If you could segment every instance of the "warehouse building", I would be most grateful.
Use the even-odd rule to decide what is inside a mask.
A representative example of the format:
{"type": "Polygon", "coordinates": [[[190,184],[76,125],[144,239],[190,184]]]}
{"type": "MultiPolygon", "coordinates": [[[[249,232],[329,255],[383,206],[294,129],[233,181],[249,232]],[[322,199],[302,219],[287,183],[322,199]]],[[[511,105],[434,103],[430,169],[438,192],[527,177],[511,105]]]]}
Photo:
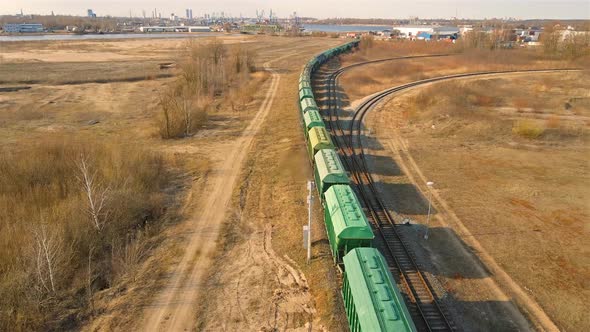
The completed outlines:
{"type": "Polygon", "coordinates": [[[29,23],[19,24],[11,23],[7,23],[9,24],[4,24],[3,28],[4,32],[9,33],[39,33],[44,31],[43,25],[41,24],[29,23]]]}
{"type": "Polygon", "coordinates": [[[451,26],[425,25],[403,25],[401,26],[394,26],[393,30],[398,32],[399,38],[405,38],[414,40],[417,39],[424,39],[428,40],[436,38],[441,39],[456,38],[459,34],[459,28],[451,26]]]}

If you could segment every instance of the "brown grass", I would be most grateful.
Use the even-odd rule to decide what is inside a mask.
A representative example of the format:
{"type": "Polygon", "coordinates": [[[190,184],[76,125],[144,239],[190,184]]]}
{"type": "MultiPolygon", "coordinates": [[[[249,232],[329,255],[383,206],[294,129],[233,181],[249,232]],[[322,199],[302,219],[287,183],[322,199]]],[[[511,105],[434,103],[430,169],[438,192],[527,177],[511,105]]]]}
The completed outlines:
{"type": "MultiPolygon", "coordinates": [[[[587,257],[579,254],[587,248],[588,229],[585,223],[589,216],[588,203],[589,194],[588,159],[589,126],[588,77],[586,73],[565,74],[556,73],[512,76],[494,79],[469,80],[449,85],[438,83],[421,89],[398,95],[369,117],[367,125],[374,132],[385,151],[369,151],[382,156],[396,156],[398,147],[389,143],[401,138],[426,179],[438,179],[440,194],[475,237],[516,282],[528,292],[563,331],[587,331],[590,326],[589,315],[584,315],[588,281],[587,257]],[[478,95],[499,98],[492,106],[477,106],[478,95]],[[451,98],[465,100],[467,107],[459,107],[451,98]],[[400,111],[411,115],[410,120],[400,117],[400,111]],[[573,106],[568,110],[563,109],[567,100],[573,106]],[[546,87],[542,94],[537,89],[540,84],[546,87]]],[[[452,287],[458,300],[473,303],[491,301],[484,288],[474,279],[457,280],[452,274],[440,273],[452,287]]],[[[432,246],[425,252],[448,252],[453,259],[436,261],[438,265],[461,273],[466,269],[454,259],[458,253],[443,242],[432,246]]],[[[395,184],[404,180],[397,174],[387,177],[388,169],[382,166],[376,170],[383,182],[390,184],[383,193],[391,191],[393,197],[398,197],[395,184]]],[[[463,308],[466,324],[471,318],[494,315],[491,307],[470,316],[471,308],[463,308]]],[[[482,328],[481,319],[474,318],[473,326],[482,328]]],[[[389,159],[384,158],[383,165],[390,165],[389,159]]],[[[394,161],[404,163],[405,156],[394,161]]],[[[417,216],[418,220],[426,220],[425,216],[417,216]]]]}
{"type": "Polygon", "coordinates": [[[385,58],[397,56],[401,56],[427,54],[439,54],[454,53],[457,51],[453,44],[445,42],[408,41],[404,40],[381,41],[379,40],[368,39],[365,41],[361,40],[361,52],[355,52],[341,56],[343,63],[346,64],[374,59],[385,58]]]}
{"type": "Polygon", "coordinates": [[[583,56],[572,60],[546,56],[542,50],[527,48],[506,49],[466,48],[460,45],[446,42],[404,41],[373,41],[373,46],[358,52],[341,56],[342,66],[364,61],[413,55],[451,54],[447,57],[400,60],[374,64],[351,70],[342,75],[341,79],[342,85],[346,87],[345,91],[351,101],[390,87],[417,80],[438,76],[470,72],[498,70],[510,70],[583,67],[590,68],[590,56],[583,56]],[[355,83],[365,75],[378,83],[367,85],[355,83]]]}
{"type": "MultiPolygon", "coordinates": [[[[476,136],[480,139],[505,140],[522,138],[532,140],[556,142],[575,139],[584,139],[588,136],[587,125],[563,109],[563,102],[582,92],[569,85],[584,78],[584,73],[575,77],[565,76],[540,77],[537,81],[530,81],[524,78],[502,79],[495,78],[472,81],[453,81],[435,84],[403,97],[401,113],[404,121],[411,124],[438,124],[437,136],[448,137],[460,132],[476,136]],[[543,96],[534,92],[537,87],[538,81],[549,87],[543,96]],[[516,89],[524,86],[528,87],[516,89]]],[[[587,110],[578,106],[574,106],[582,115],[587,116],[587,110]]]]}
{"type": "Polygon", "coordinates": [[[69,62],[53,63],[0,63],[0,84],[54,84],[58,85],[65,84],[99,83],[137,81],[163,77],[168,77],[173,74],[168,71],[159,69],[158,61],[148,60],[146,61],[117,61],[86,63],[73,63],[69,62]]]}
{"type": "Polygon", "coordinates": [[[114,141],[98,141],[82,136],[70,136],[53,135],[28,147],[15,150],[4,148],[0,158],[0,228],[0,330],[32,330],[63,329],[68,324],[72,324],[91,307],[93,293],[111,286],[120,278],[132,276],[136,265],[143,259],[147,252],[144,239],[152,232],[148,225],[156,224],[165,212],[165,198],[162,191],[170,179],[170,173],[165,170],[163,158],[138,146],[124,145],[114,141]],[[89,175],[95,178],[94,198],[105,192],[104,208],[99,216],[104,222],[104,228],[96,228],[89,210],[89,200],[84,191],[80,161],[85,160],[89,169],[89,175]],[[72,317],[55,319],[67,309],[72,317]],[[46,249],[42,243],[49,244],[46,249]]]}

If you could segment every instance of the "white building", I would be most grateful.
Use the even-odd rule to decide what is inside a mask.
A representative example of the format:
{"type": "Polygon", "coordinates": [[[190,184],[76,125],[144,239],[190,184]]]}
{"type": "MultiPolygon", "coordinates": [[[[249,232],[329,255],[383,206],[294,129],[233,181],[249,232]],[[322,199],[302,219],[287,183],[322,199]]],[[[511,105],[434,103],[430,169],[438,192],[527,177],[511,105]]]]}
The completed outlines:
{"type": "Polygon", "coordinates": [[[401,26],[394,26],[393,29],[395,31],[399,31],[399,36],[403,38],[414,39],[419,33],[423,32],[431,34],[433,33],[434,26],[430,25],[405,25],[401,26]]]}
{"type": "Polygon", "coordinates": [[[405,25],[401,26],[394,26],[393,29],[399,31],[399,35],[401,38],[416,39],[430,39],[430,37],[438,36],[438,38],[448,38],[452,36],[457,36],[460,31],[458,27],[449,26],[427,25],[405,25]]]}
{"type": "Polygon", "coordinates": [[[29,23],[20,24],[8,23],[3,26],[3,28],[4,32],[11,33],[39,33],[44,31],[43,25],[41,24],[29,23]]]}

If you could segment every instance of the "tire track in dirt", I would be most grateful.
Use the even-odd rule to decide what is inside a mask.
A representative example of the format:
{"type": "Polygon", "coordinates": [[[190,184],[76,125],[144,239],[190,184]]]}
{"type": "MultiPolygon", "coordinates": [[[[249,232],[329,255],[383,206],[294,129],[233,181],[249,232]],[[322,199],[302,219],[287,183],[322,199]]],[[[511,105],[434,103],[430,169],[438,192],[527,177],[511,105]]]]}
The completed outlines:
{"type": "Polygon", "coordinates": [[[271,81],[263,102],[248,126],[242,133],[226,156],[222,163],[223,167],[211,182],[207,184],[203,191],[209,193],[203,204],[188,222],[194,231],[190,236],[183,258],[173,273],[168,284],[157,297],[155,302],[144,313],[144,322],[141,331],[181,331],[194,329],[196,319],[195,313],[199,303],[199,292],[205,275],[212,262],[212,258],[215,251],[227,208],[243,164],[255,137],[270,110],[280,82],[280,75],[270,67],[270,63],[290,55],[278,58],[265,63],[263,68],[271,73],[271,81]]]}

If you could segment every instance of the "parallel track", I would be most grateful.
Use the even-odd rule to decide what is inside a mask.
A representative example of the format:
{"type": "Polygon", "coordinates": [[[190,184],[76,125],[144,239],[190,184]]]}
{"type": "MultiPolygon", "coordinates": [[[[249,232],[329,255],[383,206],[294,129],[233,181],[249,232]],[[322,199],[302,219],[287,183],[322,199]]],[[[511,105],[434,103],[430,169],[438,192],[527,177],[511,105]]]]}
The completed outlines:
{"type": "Polygon", "coordinates": [[[354,186],[363,204],[374,231],[377,235],[375,243],[387,260],[390,270],[398,283],[402,285],[402,291],[415,324],[419,331],[451,331],[455,329],[445,310],[440,304],[428,280],[424,277],[413,256],[396,229],[398,226],[379,197],[372,177],[367,166],[361,138],[362,130],[362,124],[366,114],[377,104],[386,97],[396,92],[420,85],[444,80],[475,76],[530,72],[547,72],[547,70],[509,71],[483,72],[452,75],[433,78],[414,82],[388,89],[374,95],[363,102],[356,110],[347,130],[343,129],[338,113],[337,79],[340,75],[351,68],[373,63],[412,58],[445,56],[447,55],[436,55],[432,56],[414,56],[383,59],[359,63],[338,69],[330,74],[327,80],[329,113],[324,117],[330,128],[333,137],[347,169],[351,173],[354,186]]]}

